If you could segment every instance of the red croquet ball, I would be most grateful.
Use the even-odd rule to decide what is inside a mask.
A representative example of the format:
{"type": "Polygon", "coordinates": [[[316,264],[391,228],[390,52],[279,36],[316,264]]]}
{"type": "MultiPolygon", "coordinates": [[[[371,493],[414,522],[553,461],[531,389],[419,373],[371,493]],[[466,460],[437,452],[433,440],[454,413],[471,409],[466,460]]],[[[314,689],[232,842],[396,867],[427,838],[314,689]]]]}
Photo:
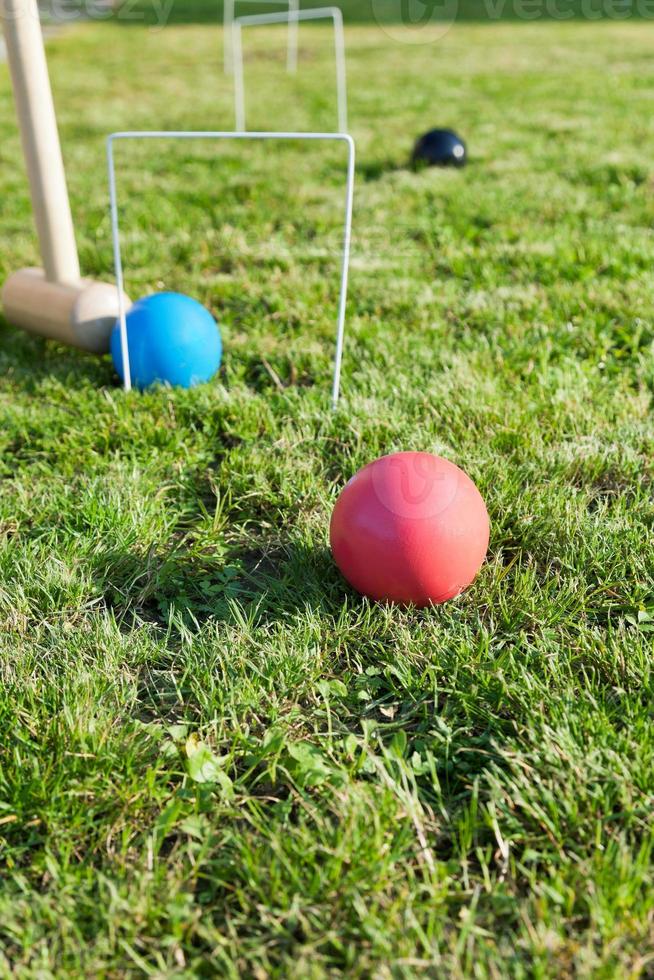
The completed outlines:
{"type": "Polygon", "coordinates": [[[458,467],[446,459],[424,452],[401,452],[382,457],[364,466],[344,487],[333,511],[330,528],[331,549],[336,563],[347,581],[359,592],[373,599],[422,606],[443,602],[459,594],[473,581],[485,557],[489,541],[489,519],[484,501],[472,480],[458,467]]]}

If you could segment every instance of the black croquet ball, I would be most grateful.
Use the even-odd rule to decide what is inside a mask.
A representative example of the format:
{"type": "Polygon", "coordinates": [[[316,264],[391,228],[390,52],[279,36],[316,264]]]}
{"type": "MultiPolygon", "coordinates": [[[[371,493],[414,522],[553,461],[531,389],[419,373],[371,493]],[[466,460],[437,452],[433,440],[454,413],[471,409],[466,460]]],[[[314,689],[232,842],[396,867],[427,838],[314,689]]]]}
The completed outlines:
{"type": "Polygon", "coordinates": [[[465,165],[467,157],[467,150],[464,142],[454,131],[447,129],[432,129],[423,135],[417,140],[413,151],[412,162],[415,167],[428,166],[452,166],[461,167],[465,165]]]}

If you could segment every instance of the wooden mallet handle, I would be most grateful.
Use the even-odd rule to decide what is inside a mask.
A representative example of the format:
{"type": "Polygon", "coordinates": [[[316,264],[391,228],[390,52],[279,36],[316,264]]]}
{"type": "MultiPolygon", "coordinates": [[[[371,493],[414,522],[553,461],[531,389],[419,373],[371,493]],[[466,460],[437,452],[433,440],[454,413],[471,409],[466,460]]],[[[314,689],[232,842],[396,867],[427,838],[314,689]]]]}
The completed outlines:
{"type": "Polygon", "coordinates": [[[118,294],[113,286],[81,279],[79,263],[62,156],[39,16],[37,0],[0,0],[8,58],[43,265],[43,269],[22,269],[11,275],[3,286],[2,299],[5,315],[10,322],[31,332],[98,353],[108,351],[110,334],[118,315],[118,294]]]}

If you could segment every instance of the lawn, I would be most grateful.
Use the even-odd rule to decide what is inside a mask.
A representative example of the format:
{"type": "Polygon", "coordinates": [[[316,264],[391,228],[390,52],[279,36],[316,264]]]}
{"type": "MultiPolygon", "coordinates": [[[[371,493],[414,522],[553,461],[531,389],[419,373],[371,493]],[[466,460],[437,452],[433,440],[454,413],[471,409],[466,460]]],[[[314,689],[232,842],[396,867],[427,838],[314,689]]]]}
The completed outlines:
{"type": "MultiPolygon", "coordinates": [[[[490,977],[648,977],[654,972],[653,838],[654,392],[654,25],[596,24],[457,25],[436,44],[398,44],[376,25],[347,29],[350,114],[358,155],[351,292],[341,407],[328,411],[345,161],[341,147],[121,146],[119,158],[128,289],[134,297],[162,287],[182,289],[207,303],[222,324],[225,353],[219,378],[196,390],[124,394],[107,359],[97,359],[0,327],[0,976],[31,977],[490,977]],[[329,558],[327,524],[340,487],[366,461],[399,448],[437,451],[468,471],[487,501],[492,526],[489,558],[470,591],[442,607],[415,612],[371,604],[349,590],[329,558]],[[409,171],[405,165],[414,136],[436,124],[455,125],[469,142],[470,165],[463,171],[409,171]]],[[[191,24],[154,32],[114,25],[80,25],[51,40],[49,53],[84,271],[105,279],[112,269],[103,140],[118,128],[231,128],[231,88],[221,69],[219,29],[191,24]]],[[[335,116],[329,31],[304,28],[300,86],[284,77],[284,40],[247,35],[250,125],[331,128],[335,116]]],[[[6,69],[0,65],[0,274],[38,260],[6,69]]]]}

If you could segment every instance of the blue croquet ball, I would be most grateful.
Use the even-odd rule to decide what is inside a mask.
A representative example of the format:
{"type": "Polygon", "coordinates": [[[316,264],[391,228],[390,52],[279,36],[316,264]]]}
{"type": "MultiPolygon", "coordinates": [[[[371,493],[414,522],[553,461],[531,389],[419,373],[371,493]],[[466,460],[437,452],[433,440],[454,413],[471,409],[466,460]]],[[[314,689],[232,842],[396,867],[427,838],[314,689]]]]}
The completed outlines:
{"type": "MultiPolygon", "coordinates": [[[[217,372],[221,362],[222,344],[218,325],[206,308],[194,299],[179,293],[163,292],[146,297],[136,302],[127,313],[126,321],[132,386],[143,389],[155,383],[188,388],[207,381],[217,372]]],[[[116,370],[124,382],[124,376],[119,321],[111,335],[111,353],[116,370]]]]}

